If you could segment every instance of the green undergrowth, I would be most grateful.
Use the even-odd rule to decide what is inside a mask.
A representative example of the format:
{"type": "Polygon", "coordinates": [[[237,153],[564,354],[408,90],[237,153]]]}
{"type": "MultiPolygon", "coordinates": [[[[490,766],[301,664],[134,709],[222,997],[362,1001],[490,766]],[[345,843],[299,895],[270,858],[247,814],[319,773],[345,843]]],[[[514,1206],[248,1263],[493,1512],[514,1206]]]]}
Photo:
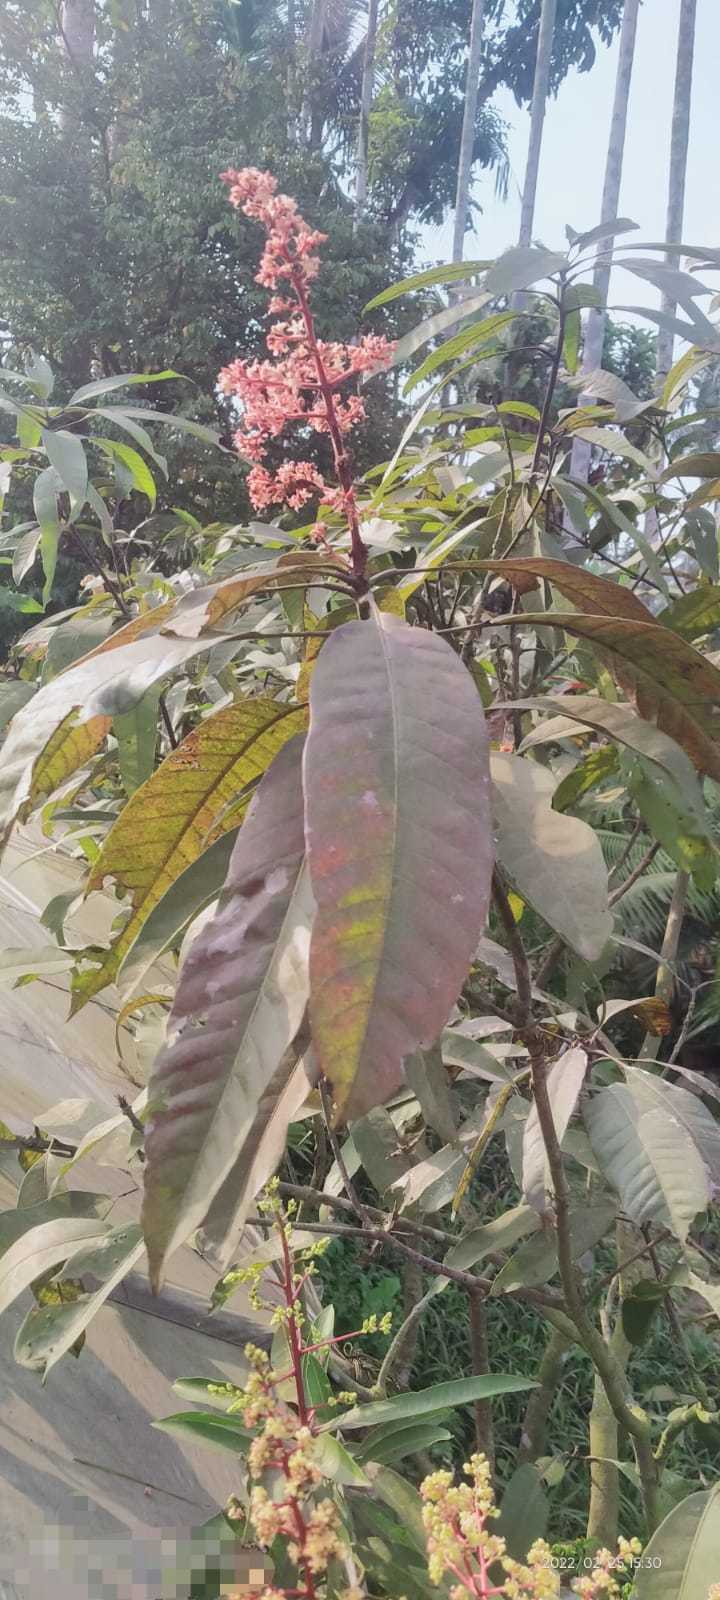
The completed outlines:
{"type": "MultiPolygon", "coordinates": [[[[575,1541],[584,1537],[588,1507],[587,1422],[592,1401],[593,1375],[589,1359],[576,1347],[566,1357],[547,1432],[546,1455],[553,1457],[550,1538],[575,1541]]],[[[352,1240],[335,1239],[318,1263],[324,1301],[334,1303],[337,1333],[352,1333],[370,1313],[392,1311],[395,1330],[403,1319],[402,1265],[352,1240]]],[[[466,1295],[451,1283],[428,1307],[421,1322],[410,1377],[410,1388],[418,1389],[467,1375],[473,1369],[466,1295]]],[[[668,1319],[660,1314],[632,1358],[629,1371],[633,1390],[661,1422],[672,1408],[692,1398],[692,1376],[668,1319]]],[[[534,1377],[541,1360],[549,1331],[546,1324],[517,1301],[501,1299],[487,1302],[489,1347],[492,1368],[534,1377]]],[[[717,1478],[720,1468],[720,1427],[695,1424],[679,1437],[666,1468],[667,1505],[717,1478]]],[[[510,1394],[493,1401],[497,1479],[500,1495],[515,1466],[527,1396],[510,1394]]],[[[488,1219],[518,1199],[504,1154],[499,1146],[489,1154],[472,1196],[479,1213],[488,1219]]],[[[473,1414],[467,1410],[453,1413],[445,1424],[453,1437],[429,1452],[433,1463],[460,1469],[474,1447],[473,1414]]],[[[372,1385],[392,1336],[378,1334],[343,1347],[361,1381],[372,1385]]],[[[692,1324],[686,1330],[686,1345],[699,1374],[714,1389],[719,1353],[717,1337],[692,1324]]],[[[632,1482],[632,1453],[624,1443],[620,1455],[628,1470],[621,1478],[621,1530],[629,1537],[637,1533],[641,1521],[640,1500],[632,1482]]],[[[609,1249],[595,1253],[599,1271],[613,1270],[613,1253],[609,1249]]],[[[403,1469],[411,1476],[416,1463],[406,1461],[403,1469]]],[[[417,1477],[428,1463],[417,1463],[417,1477]]]]}

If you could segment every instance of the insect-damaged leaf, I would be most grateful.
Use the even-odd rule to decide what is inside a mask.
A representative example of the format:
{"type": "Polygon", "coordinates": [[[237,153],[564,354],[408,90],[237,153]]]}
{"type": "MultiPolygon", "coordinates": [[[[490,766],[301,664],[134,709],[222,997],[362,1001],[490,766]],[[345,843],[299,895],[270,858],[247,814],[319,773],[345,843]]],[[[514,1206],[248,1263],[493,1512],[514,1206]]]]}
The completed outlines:
{"type": "Polygon", "coordinates": [[[80,972],[73,981],[74,1011],[113,980],[150,914],[170,885],[214,837],[237,824],[242,814],[241,792],[262,774],[285,742],[304,725],[306,712],[260,697],[228,706],[199,724],[134,794],[107,835],[89,880],[88,889],[100,887],[108,875],[131,892],[132,910],[129,919],[98,966],[80,972]]]}
{"type": "Polygon", "coordinates": [[[318,658],[310,693],[311,720],[305,755],[306,828],[311,878],[318,907],[310,953],[312,1035],[320,1067],[334,1087],[338,1113],[354,1118],[386,1099],[402,1080],[403,1057],[434,1042],[464,981],[486,919],[493,856],[487,746],[482,707],[471,679],[450,647],[437,636],[376,611],[368,621],[350,623],[332,634],[318,658]]]}
{"type": "Polygon", "coordinates": [[[212,1201],[243,1151],[252,1159],[257,1152],[259,1115],[264,1094],[300,1026],[307,999],[307,956],[313,904],[304,857],[300,740],[293,740],[279,755],[262,782],[237,841],[218,910],[193,943],[183,968],[169,1023],[169,1042],[157,1058],[148,1093],[152,1111],[147,1135],[143,1221],[153,1282],[158,1282],[165,1258],[205,1219],[212,1201]]]}

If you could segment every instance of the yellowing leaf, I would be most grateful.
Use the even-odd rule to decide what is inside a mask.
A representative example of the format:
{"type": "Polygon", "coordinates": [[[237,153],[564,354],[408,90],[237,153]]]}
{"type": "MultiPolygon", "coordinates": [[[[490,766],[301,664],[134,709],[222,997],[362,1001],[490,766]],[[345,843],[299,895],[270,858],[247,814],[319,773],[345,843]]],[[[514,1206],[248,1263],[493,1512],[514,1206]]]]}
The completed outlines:
{"type": "Polygon", "coordinates": [[[110,729],[112,719],[104,717],[95,717],[79,724],[76,713],[72,712],[63,721],[49,740],[34,768],[29,794],[21,813],[26,816],[38,804],[53,793],[74,773],[84,766],[100,747],[110,729]]]}
{"type": "Polygon", "coordinates": [[[321,1069],[333,1084],[339,1113],[355,1118],[384,1100],[402,1082],[402,1061],[413,1050],[433,1044],[467,975],[487,911],[493,850],[490,819],[487,742],[482,708],[474,686],[454,651],[435,635],[374,611],[369,621],[350,623],[334,632],[321,652],[312,680],[310,729],[305,754],[306,825],[311,879],[318,907],[310,954],[312,1036],[321,1069]]]}
{"type": "Polygon", "coordinates": [[[263,773],[286,740],[305,726],[306,712],[262,697],[232,704],[204,720],[164,761],[150,779],[135,792],[107,836],[89,880],[89,888],[99,887],[109,875],[130,892],[132,910],[128,921],[98,966],[77,974],[73,987],[73,1011],[112,981],[154,907],[170,885],[212,839],[237,824],[241,811],[238,804],[245,789],[263,773]]]}
{"type": "MultiPolygon", "coordinates": [[[[720,731],[720,672],[710,660],[669,629],[623,617],[554,612],[522,614],[526,625],[558,627],[596,646],[611,663],[613,674],[623,687],[635,693],[638,711],[681,745],[699,770],[720,781],[720,744],[716,741],[720,731]]],[[[505,619],[496,619],[495,625],[505,624],[505,619]]]]}

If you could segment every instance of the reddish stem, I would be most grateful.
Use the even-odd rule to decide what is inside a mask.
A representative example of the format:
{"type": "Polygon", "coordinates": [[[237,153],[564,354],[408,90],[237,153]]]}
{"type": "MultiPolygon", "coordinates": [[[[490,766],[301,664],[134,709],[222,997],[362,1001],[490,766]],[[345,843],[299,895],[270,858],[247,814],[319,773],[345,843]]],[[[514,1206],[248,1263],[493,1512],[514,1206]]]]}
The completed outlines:
{"type": "Polygon", "coordinates": [[[366,571],[368,550],[361,537],[353,477],[336,411],[332,380],[328,377],[315,333],[314,318],[307,296],[301,270],[288,251],[287,257],[291,270],[291,280],[304,320],[308,344],[316,367],[319,388],[322,395],[333,451],[336,473],[343,491],[351,538],[352,569],[359,592],[367,592],[366,571]]]}
{"type": "Polygon", "coordinates": [[[278,1224],[280,1234],[283,1256],[284,1280],[283,1285],[288,1313],[287,1328],[293,1375],[296,1388],[298,1411],[303,1427],[309,1424],[309,1414],[302,1370],[302,1344],[299,1330],[295,1315],[295,1297],[293,1281],[293,1266],[284,1223],[280,1220],[278,1224]]]}

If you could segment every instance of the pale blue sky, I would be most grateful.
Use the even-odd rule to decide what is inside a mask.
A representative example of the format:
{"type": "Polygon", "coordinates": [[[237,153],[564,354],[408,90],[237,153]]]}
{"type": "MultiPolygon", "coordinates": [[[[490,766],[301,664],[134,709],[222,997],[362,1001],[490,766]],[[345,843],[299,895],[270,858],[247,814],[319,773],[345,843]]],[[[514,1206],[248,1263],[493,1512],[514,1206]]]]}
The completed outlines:
{"type": "MultiPolygon", "coordinates": [[[[566,221],[579,231],[594,226],[598,220],[617,59],[617,42],[609,49],[600,47],[594,69],[588,73],[571,72],[547,110],[534,234],[547,245],[563,247],[566,221]]],[[[643,0],[639,22],[619,212],[641,224],[638,239],[663,239],[664,233],[674,71],[680,0],[643,0]]],[[[684,238],[688,243],[720,246],[720,0],[698,0],[697,32],[684,238]]],[[[517,240],[521,186],[527,147],[529,117],[506,91],[494,103],[510,125],[509,150],[512,173],[509,197],[505,204],[494,197],[492,175],[479,174],[475,194],[484,214],[476,216],[474,234],[468,234],[465,254],[481,258],[493,256],[517,240]]],[[[451,227],[427,231],[424,253],[431,259],[450,258],[451,227]]],[[[637,303],[637,289],[627,274],[616,274],[611,297],[617,302],[637,303]]]]}

